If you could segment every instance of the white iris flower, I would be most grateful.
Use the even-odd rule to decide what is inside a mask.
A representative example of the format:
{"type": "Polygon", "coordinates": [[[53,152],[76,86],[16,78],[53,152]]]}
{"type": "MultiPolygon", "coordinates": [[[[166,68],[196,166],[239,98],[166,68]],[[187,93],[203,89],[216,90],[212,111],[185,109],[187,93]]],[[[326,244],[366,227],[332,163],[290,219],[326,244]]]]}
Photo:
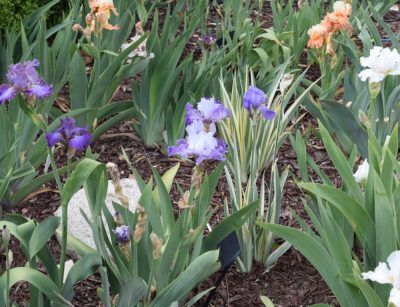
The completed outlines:
{"type": "Polygon", "coordinates": [[[368,178],[369,166],[367,159],[362,163],[364,164],[359,165],[358,169],[357,170],[353,175],[357,183],[359,183],[365,185],[368,178]]]}
{"type": "Polygon", "coordinates": [[[388,302],[395,306],[400,307],[400,250],[391,253],[387,259],[387,263],[381,262],[377,266],[374,271],[370,271],[366,273],[362,273],[363,278],[371,280],[377,282],[381,284],[391,284],[393,287],[390,293],[388,302]]]}
{"type": "Polygon", "coordinates": [[[370,82],[375,83],[383,81],[387,75],[400,75],[400,53],[395,49],[390,51],[390,48],[385,48],[377,46],[370,50],[370,55],[367,57],[361,57],[360,60],[361,65],[366,68],[359,73],[359,78],[363,81],[369,80],[370,82]]]}

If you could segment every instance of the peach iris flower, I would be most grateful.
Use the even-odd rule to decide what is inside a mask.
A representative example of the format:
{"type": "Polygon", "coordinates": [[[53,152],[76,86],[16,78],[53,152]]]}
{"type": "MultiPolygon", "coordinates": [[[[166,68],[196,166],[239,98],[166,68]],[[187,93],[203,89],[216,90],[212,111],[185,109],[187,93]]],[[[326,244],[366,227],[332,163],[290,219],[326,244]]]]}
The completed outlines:
{"type": "Polygon", "coordinates": [[[111,16],[111,12],[112,12],[117,16],[119,15],[118,14],[117,10],[114,5],[112,0],[89,0],[89,7],[91,8],[91,12],[87,15],[92,15],[91,18],[98,22],[100,27],[107,30],[118,30],[120,26],[116,26],[109,24],[109,20],[111,16]]]}
{"type": "Polygon", "coordinates": [[[325,43],[326,47],[326,52],[332,56],[335,54],[333,46],[333,42],[332,37],[334,33],[346,30],[351,34],[351,27],[349,17],[352,13],[352,9],[351,5],[342,1],[336,1],[333,5],[333,13],[328,13],[320,23],[320,24],[315,25],[311,28],[307,32],[310,38],[307,44],[308,48],[315,48],[320,49],[325,43]]]}
{"type": "Polygon", "coordinates": [[[334,11],[333,12],[326,15],[323,21],[325,25],[327,25],[329,29],[329,32],[339,32],[343,30],[347,30],[351,29],[351,26],[349,20],[349,16],[350,16],[352,12],[352,8],[350,4],[345,3],[342,1],[336,1],[333,6],[334,11]]]}
{"type": "Polygon", "coordinates": [[[78,24],[73,25],[73,31],[81,30],[85,36],[89,38],[93,32],[97,34],[101,32],[103,29],[110,30],[118,30],[120,26],[110,24],[109,20],[111,16],[111,12],[117,16],[119,15],[117,9],[116,9],[112,0],[89,0],[88,3],[91,10],[85,17],[86,24],[86,28],[84,28],[78,24]]]}
{"type": "Polygon", "coordinates": [[[307,33],[310,37],[309,42],[308,40],[307,46],[310,48],[321,48],[323,45],[326,39],[326,37],[328,33],[328,28],[325,26],[321,24],[317,24],[310,28],[307,33]]]}

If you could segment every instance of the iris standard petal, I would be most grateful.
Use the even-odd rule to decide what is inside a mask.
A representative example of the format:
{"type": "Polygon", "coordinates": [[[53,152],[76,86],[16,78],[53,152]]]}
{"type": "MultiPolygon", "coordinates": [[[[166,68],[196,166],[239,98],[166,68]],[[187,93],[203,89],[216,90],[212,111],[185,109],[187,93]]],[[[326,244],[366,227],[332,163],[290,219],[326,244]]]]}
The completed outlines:
{"type": "Polygon", "coordinates": [[[202,116],[200,111],[195,109],[190,103],[187,103],[185,107],[186,111],[185,118],[185,123],[186,125],[190,124],[194,121],[198,120],[202,120],[202,116]]]}
{"type": "Polygon", "coordinates": [[[230,116],[230,112],[223,104],[212,98],[202,98],[199,103],[198,105],[198,109],[201,113],[203,117],[203,119],[207,121],[216,122],[221,120],[230,116]]]}
{"type": "Polygon", "coordinates": [[[252,109],[250,108],[257,109],[258,109],[265,100],[265,93],[260,89],[254,86],[250,86],[247,92],[244,94],[243,99],[243,103],[244,107],[250,111],[252,109]]]}
{"type": "Polygon", "coordinates": [[[75,124],[76,122],[74,118],[70,117],[66,117],[62,119],[61,118],[61,123],[59,128],[58,131],[64,134],[68,138],[72,137],[72,136],[76,129],[77,128],[75,124]]]}

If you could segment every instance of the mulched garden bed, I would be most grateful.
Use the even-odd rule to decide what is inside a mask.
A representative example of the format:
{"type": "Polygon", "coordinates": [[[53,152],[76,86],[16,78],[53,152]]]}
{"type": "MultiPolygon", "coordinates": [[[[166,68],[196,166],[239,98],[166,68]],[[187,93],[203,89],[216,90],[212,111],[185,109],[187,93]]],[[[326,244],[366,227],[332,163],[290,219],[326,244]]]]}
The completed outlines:
{"type": "MultiPolygon", "coordinates": [[[[255,263],[251,273],[241,273],[234,265],[230,270],[219,288],[217,294],[212,302],[212,306],[262,306],[259,295],[265,295],[271,298],[277,306],[304,306],[317,303],[326,303],[337,305],[335,298],[319,274],[304,257],[292,248],[278,262],[270,271],[266,272],[261,264],[255,263]]],[[[156,168],[161,174],[177,163],[177,159],[169,158],[158,149],[145,148],[128,123],[126,123],[116,128],[113,128],[96,142],[93,147],[93,152],[101,154],[98,160],[105,163],[111,161],[117,163],[123,177],[128,177],[130,173],[127,164],[121,157],[121,146],[125,149],[132,164],[146,181],[151,175],[151,166],[156,168]]],[[[286,183],[281,216],[281,224],[292,226],[296,224],[289,211],[289,207],[302,217],[307,217],[301,202],[302,193],[293,182],[297,172],[297,163],[295,154],[288,141],[281,148],[278,158],[279,168],[283,169],[289,167],[292,172],[286,183]]],[[[60,205],[60,199],[59,194],[55,192],[54,183],[49,183],[45,188],[48,192],[38,194],[16,207],[14,211],[39,221],[54,213],[60,205]]],[[[99,302],[96,290],[101,284],[100,275],[95,275],[75,286],[75,297],[73,302],[74,306],[97,306],[99,302]]],[[[223,199],[230,195],[225,181],[222,177],[210,205],[218,209],[210,224],[214,225],[223,219],[223,199]]],[[[320,166],[329,172],[329,160],[319,140],[311,138],[309,151],[320,166]]],[[[29,286],[25,283],[14,286],[11,296],[12,301],[21,306],[29,300],[29,286]]],[[[181,161],[181,165],[176,178],[177,182],[183,187],[189,187],[193,164],[181,161]]],[[[22,266],[26,261],[14,239],[11,244],[14,255],[13,266],[22,266]]],[[[219,271],[209,279],[203,282],[194,292],[206,289],[214,285],[219,276],[219,271]]],[[[61,250],[57,239],[53,237],[49,243],[49,247],[57,259],[61,250]]],[[[299,126],[305,128],[316,124],[307,115],[299,126]]],[[[176,204],[180,197],[176,187],[171,190],[171,199],[176,204]]],[[[215,165],[209,165],[210,169],[215,165]]]]}

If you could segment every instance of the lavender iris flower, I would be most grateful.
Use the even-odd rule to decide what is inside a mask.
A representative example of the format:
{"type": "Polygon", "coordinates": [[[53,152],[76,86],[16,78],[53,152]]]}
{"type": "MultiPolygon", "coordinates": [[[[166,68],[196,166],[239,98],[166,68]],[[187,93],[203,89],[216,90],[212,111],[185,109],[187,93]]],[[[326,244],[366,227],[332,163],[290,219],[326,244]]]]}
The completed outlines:
{"type": "Polygon", "coordinates": [[[38,74],[36,70],[39,65],[39,61],[36,59],[32,61],[28,61],[21,63],[13,64],[9,66],[7,74],[7,79],[9,82],[9,84],[0,85],[0,105],[7,101],[13,100],[18,93],[23,93],[26,97],[31,98],[36,98],[40,100],[50,96],[52,93],[52,85],[46,84],[44,80],[38,74]]]}
{"type": "Polygon", "coordinates": [[[264,118],[267,120],[272,120],[276,115],[277,114],[273,111],[268,109],[265,105],[266,96],[264,92],[260,89],[254,86],[250,86],[247,92],[244,94],[243,99],[243,103],[244,107],[248,110],[250,114],[253,114],[253,110],[259,110],[264,118]]]}
{"type": "Polygon", "coordinates": [[[58,129],[51,133],[50,132],[46,133],[46,139],[49,147],[53,147],[56,143],[63,142],[67,143],[69,147],[73,148],[79,151],[84,151],[90,145],[92,140],[89,132],[87,128],[76,127],[74,118],[66,117],[67,118],[61,119],[61,123],[58,129]]]}
{"type": "Polygon", "coordinates": [[[221,139],[217,139],[214,135],[216,131],[215,121],[216,122],[230,116],[230,112],[220,103],[214,99],[210,98],[202,98],[198,105],[198,110],[188,103],[186,106],[186,115],[185,119],[187,135],[186,139],[179,139],[176,145],[168,148],[168,156],[179,155],[184,158],[188,158],[190,156],[194,156],[196,160],[196,164],[199,165],[205,160],[224,160],[227,152],[227,146],[221,139]]]}
{"type": "Polygon", "coordinates": [[[128,226],[124,225],[118,227],[114,230],[113,231],[116,236],[118,242],[121,243],[127,243],[129,242],[131,238],[131,234],[130,229],[128,226]]]}

